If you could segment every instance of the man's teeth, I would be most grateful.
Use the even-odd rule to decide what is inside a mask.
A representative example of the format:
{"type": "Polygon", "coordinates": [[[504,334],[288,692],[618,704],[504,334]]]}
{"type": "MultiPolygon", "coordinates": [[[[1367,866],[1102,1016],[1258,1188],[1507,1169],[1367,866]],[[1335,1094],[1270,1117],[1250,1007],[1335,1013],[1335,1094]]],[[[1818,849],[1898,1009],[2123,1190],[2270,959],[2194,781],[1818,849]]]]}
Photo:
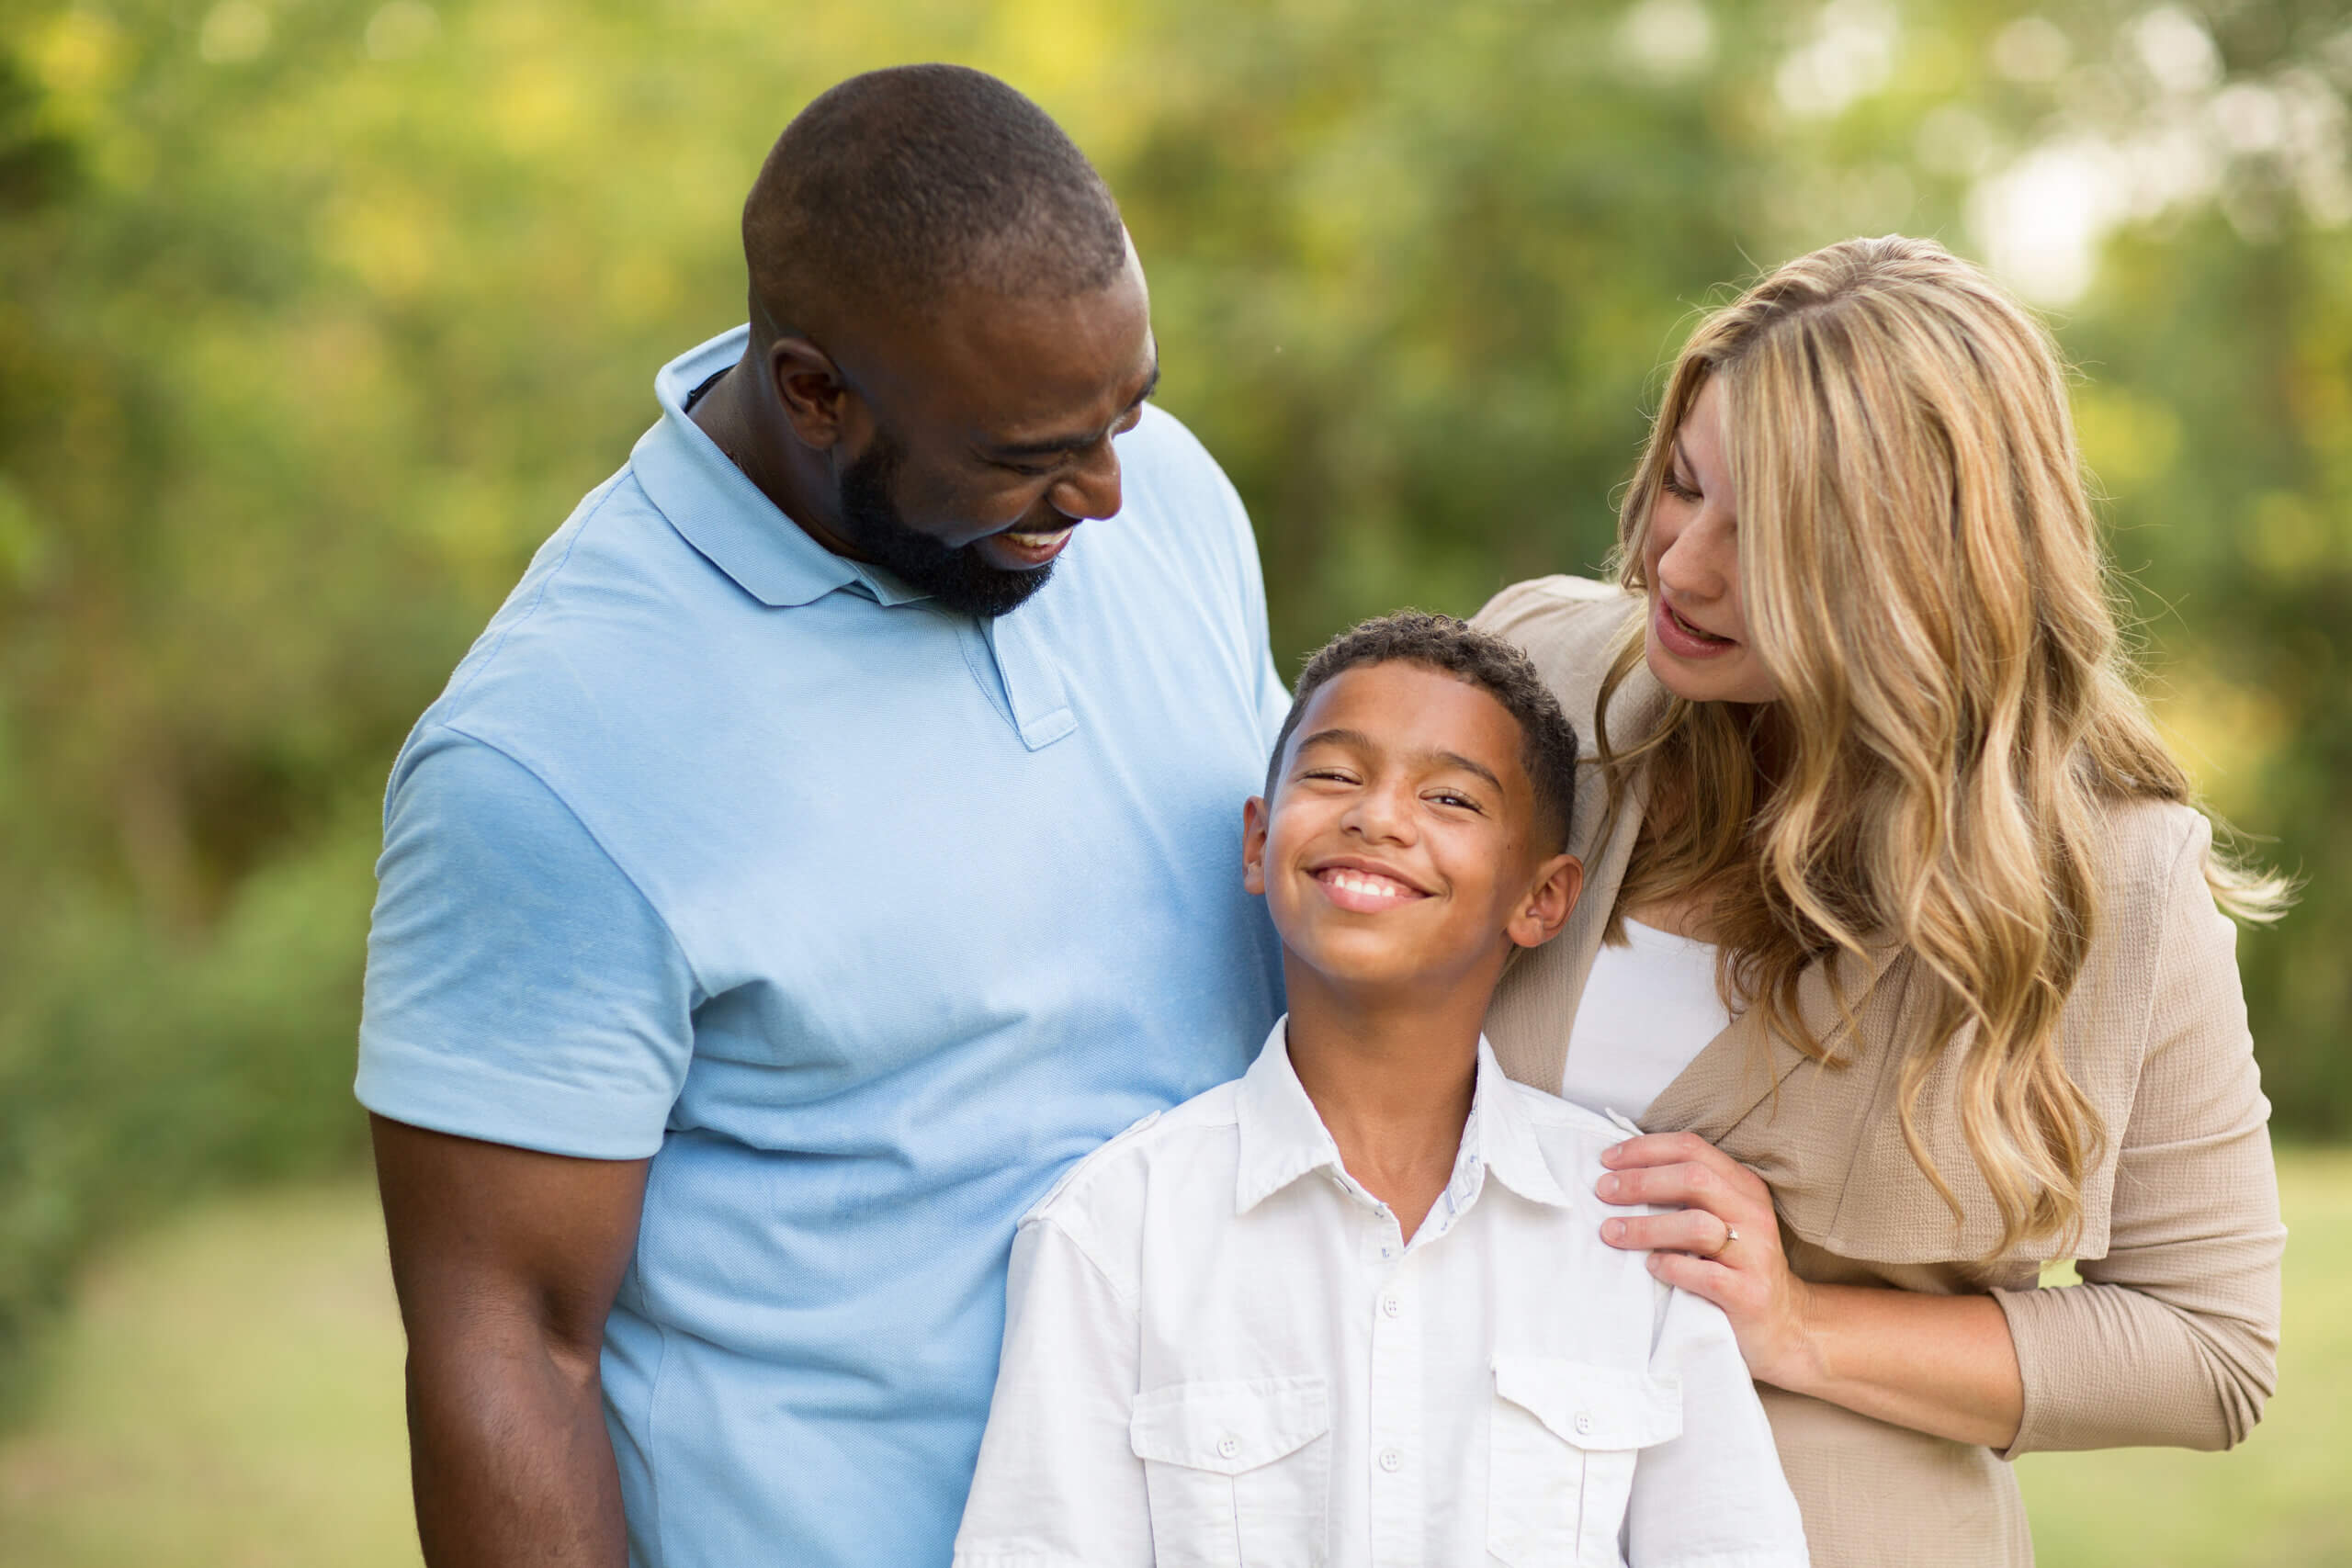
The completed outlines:
{"type": "Polygon", "coordinates": [[[1073,531],[1075,524],[1059,528],[1035,532],[1006,530],[1006,538],[1024,547],[1040,548],[1057,543],[1073,531]]]}
{"type": "Polygon", "coordinates": [[[1412,895],[1416,891],[1393,878],[1348,869],[1338,869],[1326,874],[1326,880],[1335,887],[1366,896],[1399,898],[1412,895]]]}

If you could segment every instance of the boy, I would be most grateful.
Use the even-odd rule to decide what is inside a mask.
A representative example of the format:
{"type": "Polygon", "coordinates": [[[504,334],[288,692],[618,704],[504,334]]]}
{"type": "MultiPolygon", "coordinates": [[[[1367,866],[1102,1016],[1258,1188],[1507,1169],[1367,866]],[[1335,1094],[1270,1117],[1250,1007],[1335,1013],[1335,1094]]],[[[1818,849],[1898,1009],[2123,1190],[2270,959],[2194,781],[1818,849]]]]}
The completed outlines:
{"type": "Polygon", "coordinates": [[[1002,1368],[955,1555],[956,1568],[1246,1564],[1705,1563],[1713,1568],[1781,1568],[1806,1562],[1800,1522],[1728,1324],[1714,1307],[1654,1281],[1640,1258],[1600,1242],[1599,1153],[1623,1134],[1607,1121],[1505,1078],[1480,1036],[1480,1019],[1510,953],[1555,935],[1576,900],[1582,866],[1566,852],[1577,738],[1523,655],[1450,617],[1407,614],[1364,624],[1327,645],[1305,670],[1261,797],[1245,807],[1244,886],[1265,897],[1281,940],[1291,1010],[1245,1077],[1141,1122],[1082,1162],[1023,1219],[1013,1251],[1002,1368]]]}

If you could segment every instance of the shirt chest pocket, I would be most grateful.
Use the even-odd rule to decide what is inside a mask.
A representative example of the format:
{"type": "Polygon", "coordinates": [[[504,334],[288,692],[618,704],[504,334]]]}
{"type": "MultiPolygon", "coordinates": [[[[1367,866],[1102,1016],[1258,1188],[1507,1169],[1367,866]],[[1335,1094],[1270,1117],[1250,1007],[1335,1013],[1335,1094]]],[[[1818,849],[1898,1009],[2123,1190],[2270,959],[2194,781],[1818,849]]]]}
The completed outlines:
{"type": "Polygon", "coordinates": [[[1572,1564],[1613,1568],[1622,1562],[1618,1547],[1639,1451],[1680,1435],[1682,1417],[1679,1386],[1632,1370],[1548,1358],[1498,1357],[1494,1362],[1495,1395],[1490,1413],[1487,1550],[1510,1568],[1572,1564]]]}
{"type": "Polygon", "coordinates": [[[1329,1399],[1323,1378],[1297,1377],[1172,1384],[1138,1396],[1131,1423],[1132,1450],[1145,1464],[1154,1553],[1159,1568],[1319,1568],[1325,1563],[1330,1457],[1329,1399]]]}

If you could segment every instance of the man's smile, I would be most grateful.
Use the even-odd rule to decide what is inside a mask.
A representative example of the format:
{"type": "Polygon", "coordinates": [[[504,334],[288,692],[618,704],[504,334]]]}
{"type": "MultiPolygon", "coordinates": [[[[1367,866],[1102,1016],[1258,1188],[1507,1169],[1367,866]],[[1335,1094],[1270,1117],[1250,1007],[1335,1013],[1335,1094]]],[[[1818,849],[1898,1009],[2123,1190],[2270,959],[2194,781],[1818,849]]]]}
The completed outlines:
{"type": "Polygon", "coordinates": [[[1060,526],[1040,529],[1008,529],[986,537],[993,541],[995,550],[1015,570],[1033,570],[1049,563],[1058,555],[1074,533],[1076,523],[1067,523],[1060,526]]]}

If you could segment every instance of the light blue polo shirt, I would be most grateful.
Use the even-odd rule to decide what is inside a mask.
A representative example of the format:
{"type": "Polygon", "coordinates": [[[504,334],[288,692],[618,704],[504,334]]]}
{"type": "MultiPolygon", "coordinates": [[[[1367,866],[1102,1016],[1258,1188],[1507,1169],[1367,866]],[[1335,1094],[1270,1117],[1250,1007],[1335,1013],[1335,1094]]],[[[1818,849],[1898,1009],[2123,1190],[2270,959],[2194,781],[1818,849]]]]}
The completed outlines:
{"type": "Polygon", "coordinates": [[[1000,1348],[1005,1262],[1017,1217],[1075,1160],[1131,1122],[1242,1072],[1280,1010],[1278,953],[1260,908],[1240,890],[1239,825],[1287,698],[1270,660],[1257,554],[1240,501],[1198,442],[1157,409],[1119,441],[1125,510],[1079,528],[1045,590],[993,622],[948,614],[888,575],[823,550],[763,498],[682,412],[687,392],[742,353],[741,328],[672,362],[655,380],[662,418],[544,547],[407,741],[391,775],[361,1031],[357,1096],[373,1111],[440,1132],[584,1157],[653,1157],[638,1247],[607,1326],[603,1381],[636,1565],[944,1565],[974,1464],[1000,1348]]]}

